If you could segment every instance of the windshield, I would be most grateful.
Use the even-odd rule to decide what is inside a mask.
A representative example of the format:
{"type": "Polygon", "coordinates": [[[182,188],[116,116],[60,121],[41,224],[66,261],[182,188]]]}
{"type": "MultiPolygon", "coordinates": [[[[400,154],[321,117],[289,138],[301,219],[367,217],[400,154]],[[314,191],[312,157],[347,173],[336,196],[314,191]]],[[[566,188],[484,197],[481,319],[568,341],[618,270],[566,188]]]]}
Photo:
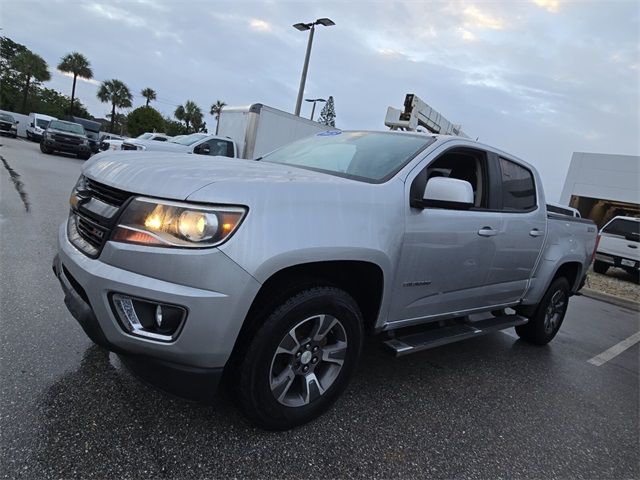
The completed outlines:
{"type": "Polygon", "coordinates": [[[14,118],[10,115],[2,113],[0,113],[0,119],[11,122],[15,122],[14,118]]]}
{"type": "Polygon", "coordinates": [[[410,135],[374,132],[354,132],[326,131],[290,144],[265,156],[263,161],[300,167],[372,183],[379,183],[388,180],[404,166],[422,149],[434,141],[433,137],[425,135],[410,135]]]}
{"type": "Polygon", "coordinates": [[[59,121],[60,120],[52,120],[49,125],[49,128],[81,135],[86,135],[84,128],[80,125],[75,123],[59,121]]]}
{"type": "Polygon", "coordinates": [[[176,143],[182,145],[189,146],[207,137],[209,135],[197,133],[193,133],[195,134],[188,135],[181,138],[175,138],[169,141],[172,143],[176,143]]]}
{"type": "Polygon", "coordinates": [[[41,128],[44,129],[49,125],[50,121],[51,120],[41,119],[36,119],[36,126],[41,128]]]}
{"type": "Polygon", "coordinates": [[[98,132],[94,132],[90,130],[86,130],[86,133],[87,137],[93,140],[97,140],[98,138],[98,132]]]}
{"type": "Polygon", "coordinates": [[[152,137],[154,135],[151,133],[144,133],[135,138],[142,139],[148,139],[152,137]]]}
{"type": "Polygon", "coordinates": [[[634,236],[640,235],[640,221],[635,221],[623,219],[615,219],[603,228],[602,233],[614,235],[618,235],[624,237],[633,235],[634,236]]]}

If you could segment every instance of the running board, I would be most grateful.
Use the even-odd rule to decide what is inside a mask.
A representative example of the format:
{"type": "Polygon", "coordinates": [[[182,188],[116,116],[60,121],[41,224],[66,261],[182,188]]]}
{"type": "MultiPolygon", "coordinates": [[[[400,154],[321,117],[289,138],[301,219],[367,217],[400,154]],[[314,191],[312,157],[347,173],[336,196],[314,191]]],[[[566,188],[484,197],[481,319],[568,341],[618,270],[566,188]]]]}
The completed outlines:
{"type": "Polygon", "coordinates": [[[401,356],[422,351],[455,342],[502,330],[508,328],[526,324],[528,319],[518,315],[506,315],[498,317],[492,317],[480,320],[448,326],[436,328],[431,328],[423,331],[411,333],[406,335],[399,335],[382,342],[397,356],[401,356]]]}

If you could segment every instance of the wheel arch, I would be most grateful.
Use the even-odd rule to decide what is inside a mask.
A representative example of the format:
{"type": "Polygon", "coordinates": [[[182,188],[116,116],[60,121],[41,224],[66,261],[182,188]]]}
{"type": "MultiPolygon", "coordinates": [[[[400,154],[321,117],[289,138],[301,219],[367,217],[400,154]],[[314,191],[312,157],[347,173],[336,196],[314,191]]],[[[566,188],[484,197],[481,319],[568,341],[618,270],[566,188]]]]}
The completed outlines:
{"type": "Polygon", "coordinates": [[[376,263],[359,260],[330,260],[302,263],[289,266],[276,271],[265,280],[252,302],[236,340],[231,357],[232,364],[237,361],[266,316],[278,305],[294,294],[305,289],[323,285],[333,286],[343,290],[353,297],[362,312],[365,331],[372,331],[374,327],[380,311],[384,289],[384,270],[376,263]]]}

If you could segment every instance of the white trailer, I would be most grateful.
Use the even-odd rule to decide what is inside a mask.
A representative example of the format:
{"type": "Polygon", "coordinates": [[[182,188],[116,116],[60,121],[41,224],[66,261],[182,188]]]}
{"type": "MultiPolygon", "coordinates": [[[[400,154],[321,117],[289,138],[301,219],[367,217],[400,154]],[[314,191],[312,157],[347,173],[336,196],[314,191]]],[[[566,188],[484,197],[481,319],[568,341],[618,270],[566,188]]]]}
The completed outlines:
{"type": "Polygon", "coordinates": [[[335,130],[335,127],[331,127],[258,103],[242,107],[224,107],[221,112],[218,127],[217,136],[230,138],[235,142],[238,150],[237,156],[246,159],[255,159],[286,144],[321,131],[335,130]]]}

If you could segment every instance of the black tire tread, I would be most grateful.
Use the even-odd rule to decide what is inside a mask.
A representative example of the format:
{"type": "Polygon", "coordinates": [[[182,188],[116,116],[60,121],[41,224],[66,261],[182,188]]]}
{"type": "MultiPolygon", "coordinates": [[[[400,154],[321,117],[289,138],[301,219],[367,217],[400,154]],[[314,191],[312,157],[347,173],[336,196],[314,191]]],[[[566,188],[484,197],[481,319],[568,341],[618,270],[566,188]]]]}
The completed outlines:
{"type": "Polygon", "coordinates": [[[247,417],[255,423],[264,428],[275,430],[290,428],[287,424],[288,420],[278,409],[268,408],[268,405],[261,404],[262,412],[254,407],[260,402],[254,395],[255,391],[252,387],[254,370],[253,365],[255,360],[260,354],[260,350],[267,340],[271,332],[284,313],[309,300],[322,295],[333,295],[350,305],[358,314],[359,319],[362,326],[362,316],[355,300],[343,290],[333,287],[319,286],[306,289],[292,296],[287,300],[279,305],[267,318],[254,335],[245,353],[243,361],[239,365],[237,373],[239,380],[236,384],[236,391],[241,408],[247,417]]]}
{"type": "Polygon", "coordinates": [[[560,322],[558,328],[550,335],[544,334],[544,315],[548,304],[553,294],[560,285],[565,289],[567,296],[567,303],[570,295],[570,285],[568,280],[564,277],[557,277],[551,284],[540,302],[534,312],[529,318],[529,323],[515,327],[516,332],[520,338],[536,345],[546,345],[554,338],[562,324],[564,317],[560,322]]]}

